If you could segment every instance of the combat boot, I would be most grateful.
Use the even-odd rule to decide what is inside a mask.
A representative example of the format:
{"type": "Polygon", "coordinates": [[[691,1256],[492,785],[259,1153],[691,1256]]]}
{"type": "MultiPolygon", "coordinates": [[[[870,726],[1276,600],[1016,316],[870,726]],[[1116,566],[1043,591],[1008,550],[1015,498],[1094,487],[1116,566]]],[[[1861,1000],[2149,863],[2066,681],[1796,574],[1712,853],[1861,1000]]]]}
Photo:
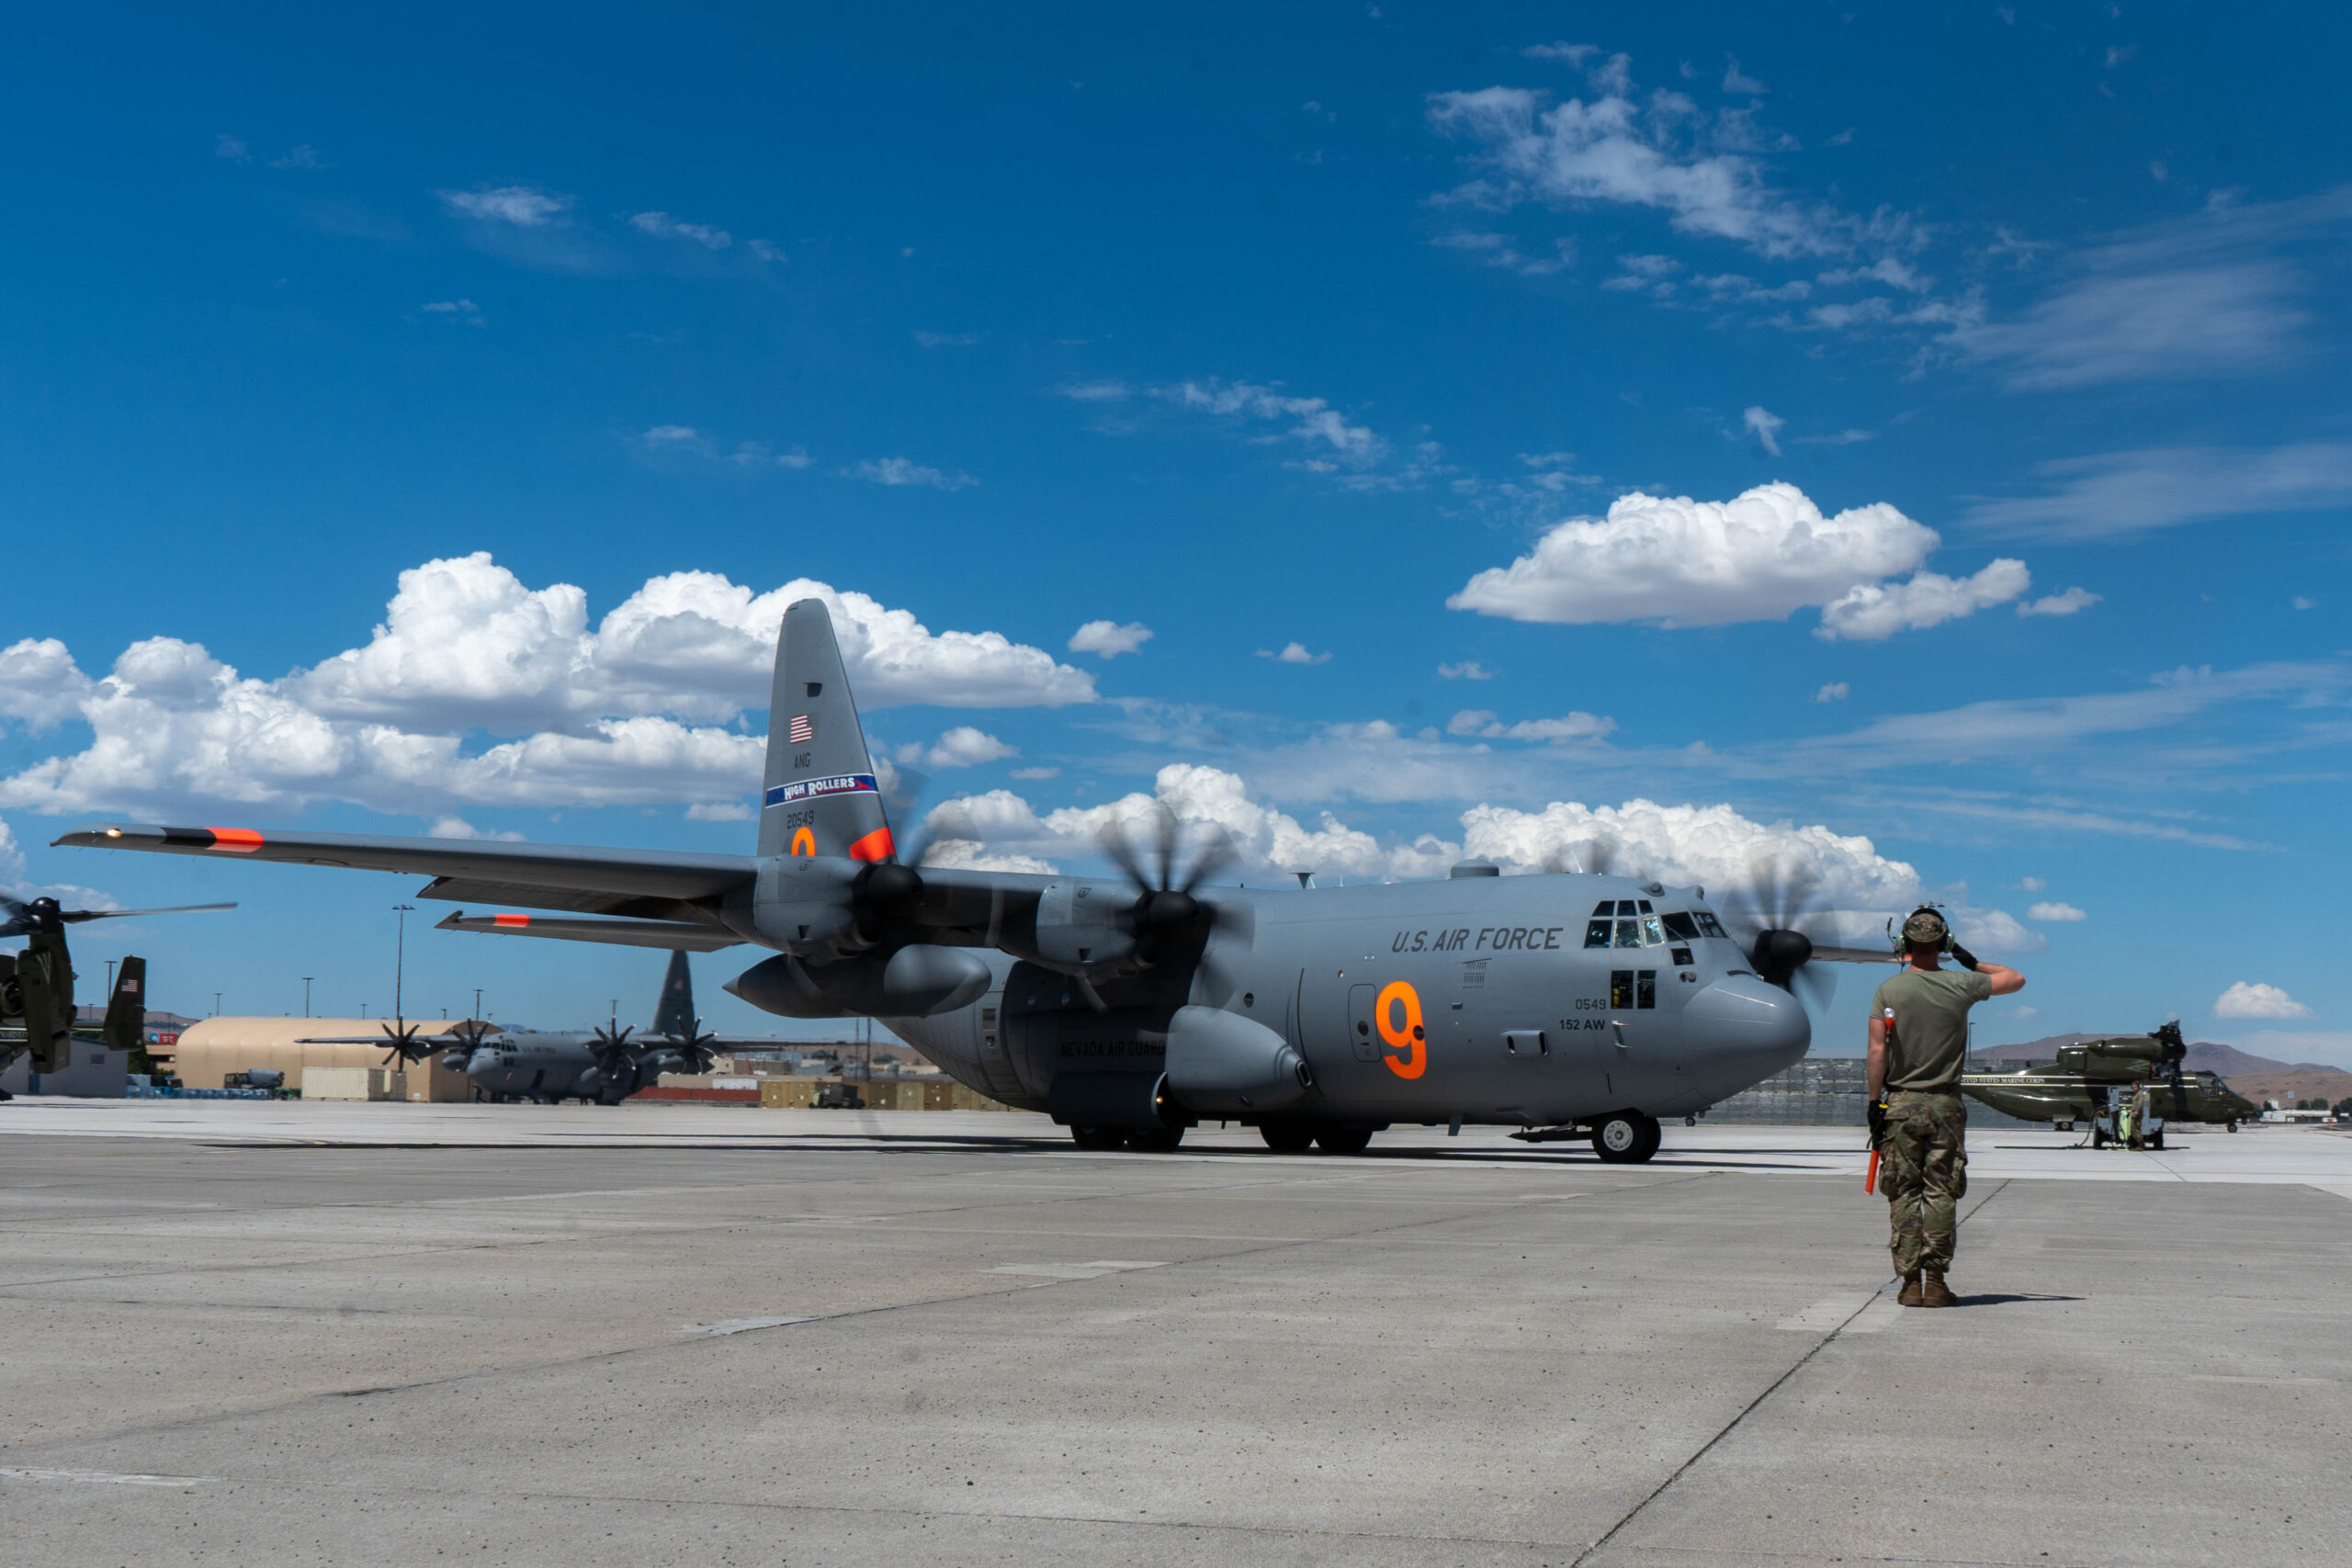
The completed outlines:
{"type": "Polygon", "coordinates": [[[1922,1286],[1921,1274],[1917,1270],[1904,1276],[1902,1285],[1896,1298],[1897,1305],[1906,1307],[1917,1307],[1922,1305],[1922,1286]]]}
{"type": "Polygon", "coordinates": [[[1958,1298],[1948,1289],[1942,1271],[1924,1270],[1917,1305],[1932,1308],[1952,1307],[1958,1304],[1958,1298]]]}

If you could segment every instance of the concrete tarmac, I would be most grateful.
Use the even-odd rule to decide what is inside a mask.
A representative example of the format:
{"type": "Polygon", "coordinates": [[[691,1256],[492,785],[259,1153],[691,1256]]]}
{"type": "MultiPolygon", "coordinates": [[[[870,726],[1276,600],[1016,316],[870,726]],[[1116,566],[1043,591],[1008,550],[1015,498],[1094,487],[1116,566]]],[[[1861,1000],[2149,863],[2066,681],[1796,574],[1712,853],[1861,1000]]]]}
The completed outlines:
{"type": "Polygon", "coordinates": [[[2352,1508],[2341,1478],[2352,1367],[2352,1139],[2308,1128],[2202,1134],[2150,1161],[2013,1132],[1979,1136],[1951,1312],[1894,1307],[1881,1201],[1860,1192],[1853,1129],[1673,1128],[1656,1164],[1603,1168],[1581,1147],[1400,1129],[1361,1158],[1273,1156],[1240,1132],[1195,1137],[1178,1156],[1079,1154],[1039,1119],[1003,1114],[784,1112],[696,1105],[591,1109],[18,1101],[0,1109],[0,1561],[31,1562],[983,1563],[1770,1564],[1846,1562],[2153,1564],[2343,1562],[2352,1508]]]}

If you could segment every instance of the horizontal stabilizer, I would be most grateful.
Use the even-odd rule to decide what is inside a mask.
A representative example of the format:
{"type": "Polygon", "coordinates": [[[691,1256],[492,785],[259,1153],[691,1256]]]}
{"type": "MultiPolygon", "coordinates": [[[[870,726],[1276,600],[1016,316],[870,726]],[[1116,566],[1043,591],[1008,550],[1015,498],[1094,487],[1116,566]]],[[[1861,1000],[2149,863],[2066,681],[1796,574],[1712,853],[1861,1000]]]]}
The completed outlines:
{"type": "Polygon", "coordinates": [[[712,952],[741,943],[742,939],[727,931],[705,925],[651,919],[570,918],[512,914],[469,916],[458,910],[436,923],[436,929],[700,952],[712,952]]]}

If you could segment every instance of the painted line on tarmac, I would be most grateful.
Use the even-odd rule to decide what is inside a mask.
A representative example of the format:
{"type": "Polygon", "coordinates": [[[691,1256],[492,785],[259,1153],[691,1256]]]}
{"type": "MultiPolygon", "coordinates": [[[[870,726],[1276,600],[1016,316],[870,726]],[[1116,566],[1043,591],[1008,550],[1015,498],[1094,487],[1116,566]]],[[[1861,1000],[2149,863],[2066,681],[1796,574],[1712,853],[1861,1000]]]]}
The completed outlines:
{"type": "Polygon", "coordinates": [[[677,1332],[713,1337],[729,1336],[754,1330],[788,1325],[814,1320],[808,1315],[772,1315],[739,1318],[683,1326],[677,1332]]]}
{"type": "Polygon", "coordinates": [[[1144,1261],[1099,1260],[1086,1263],[1049,1263],[1004,1265],[985,1269],[989,1274],[1027,1277],[1056,1280],[1083,1280],[1102,1278],[1115,1273],[1165,1267],[1165,1260],[1144,1261]]]}
{"type": "Polygon", "coordinates": [[[211,1483],[215,1478],[17,1467],[0,1467],[0,1479],[118,1484],[161,1487],[185,1487],[211,1483]]]}

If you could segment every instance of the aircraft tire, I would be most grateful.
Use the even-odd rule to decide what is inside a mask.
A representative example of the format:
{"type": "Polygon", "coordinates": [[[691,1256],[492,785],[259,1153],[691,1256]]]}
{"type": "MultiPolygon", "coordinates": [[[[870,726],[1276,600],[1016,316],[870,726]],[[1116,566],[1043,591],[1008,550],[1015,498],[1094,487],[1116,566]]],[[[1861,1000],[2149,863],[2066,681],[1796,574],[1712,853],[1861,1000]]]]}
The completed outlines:
{"type": "Polygon", "coordinates": [[[1314,1141],[1324,1153],[1333,1155],[1353,1155],[1363,1153],[1368,1146],[1373,1135],[1373,1128],[1360,1123],[1337,1122],[1322,1124],[1316,1129],[1314,1141]]]}
{"type": "Polygon", "coordinates": [[[1619,1164],[1644,1163],[1654,1156],[1662,1144],[1662,1133],[1657,1121],[1638,1112],[1625,1112],[1604,1117],[1594,1124],[1590,1141],[1597,1156],[1606,1163],[1619,1164]]]}
{"type": "Polygon", "coordinates": [[[2236,1134],[2239,1130],[2239,1122],[2233,1118],[2227,1122],[2227,1131],[2232,1134],[2236,1134]]]}
{"type": "Polygon", "coordinates": [[[1276,1118],[1261,1122],[1259,1130],[1261,1137],[1271,1151],[1286,1154],[1304,1154],[1315,1143],[1315,1129],[1311,1123],[1292,1118],[1276,1118]]]}
{"type": "Polygon", "coordinates": [[[1080,1149],[1091,1152],[1107,1152],[1124,1147],[1126,1140],[1124,1131],[1114,1128],[1072,1125],[1070,1131],[1074,1142],[1080,1149]]]}
{"type": "Polygon", "coordinates": [[[1125,1135],[1125,1146],[1134,1152],[1160,1154],[1174,1153],[1182,1144],[1185,1130],[1181,1127],[1130,1131],[1125,1135]]]}

